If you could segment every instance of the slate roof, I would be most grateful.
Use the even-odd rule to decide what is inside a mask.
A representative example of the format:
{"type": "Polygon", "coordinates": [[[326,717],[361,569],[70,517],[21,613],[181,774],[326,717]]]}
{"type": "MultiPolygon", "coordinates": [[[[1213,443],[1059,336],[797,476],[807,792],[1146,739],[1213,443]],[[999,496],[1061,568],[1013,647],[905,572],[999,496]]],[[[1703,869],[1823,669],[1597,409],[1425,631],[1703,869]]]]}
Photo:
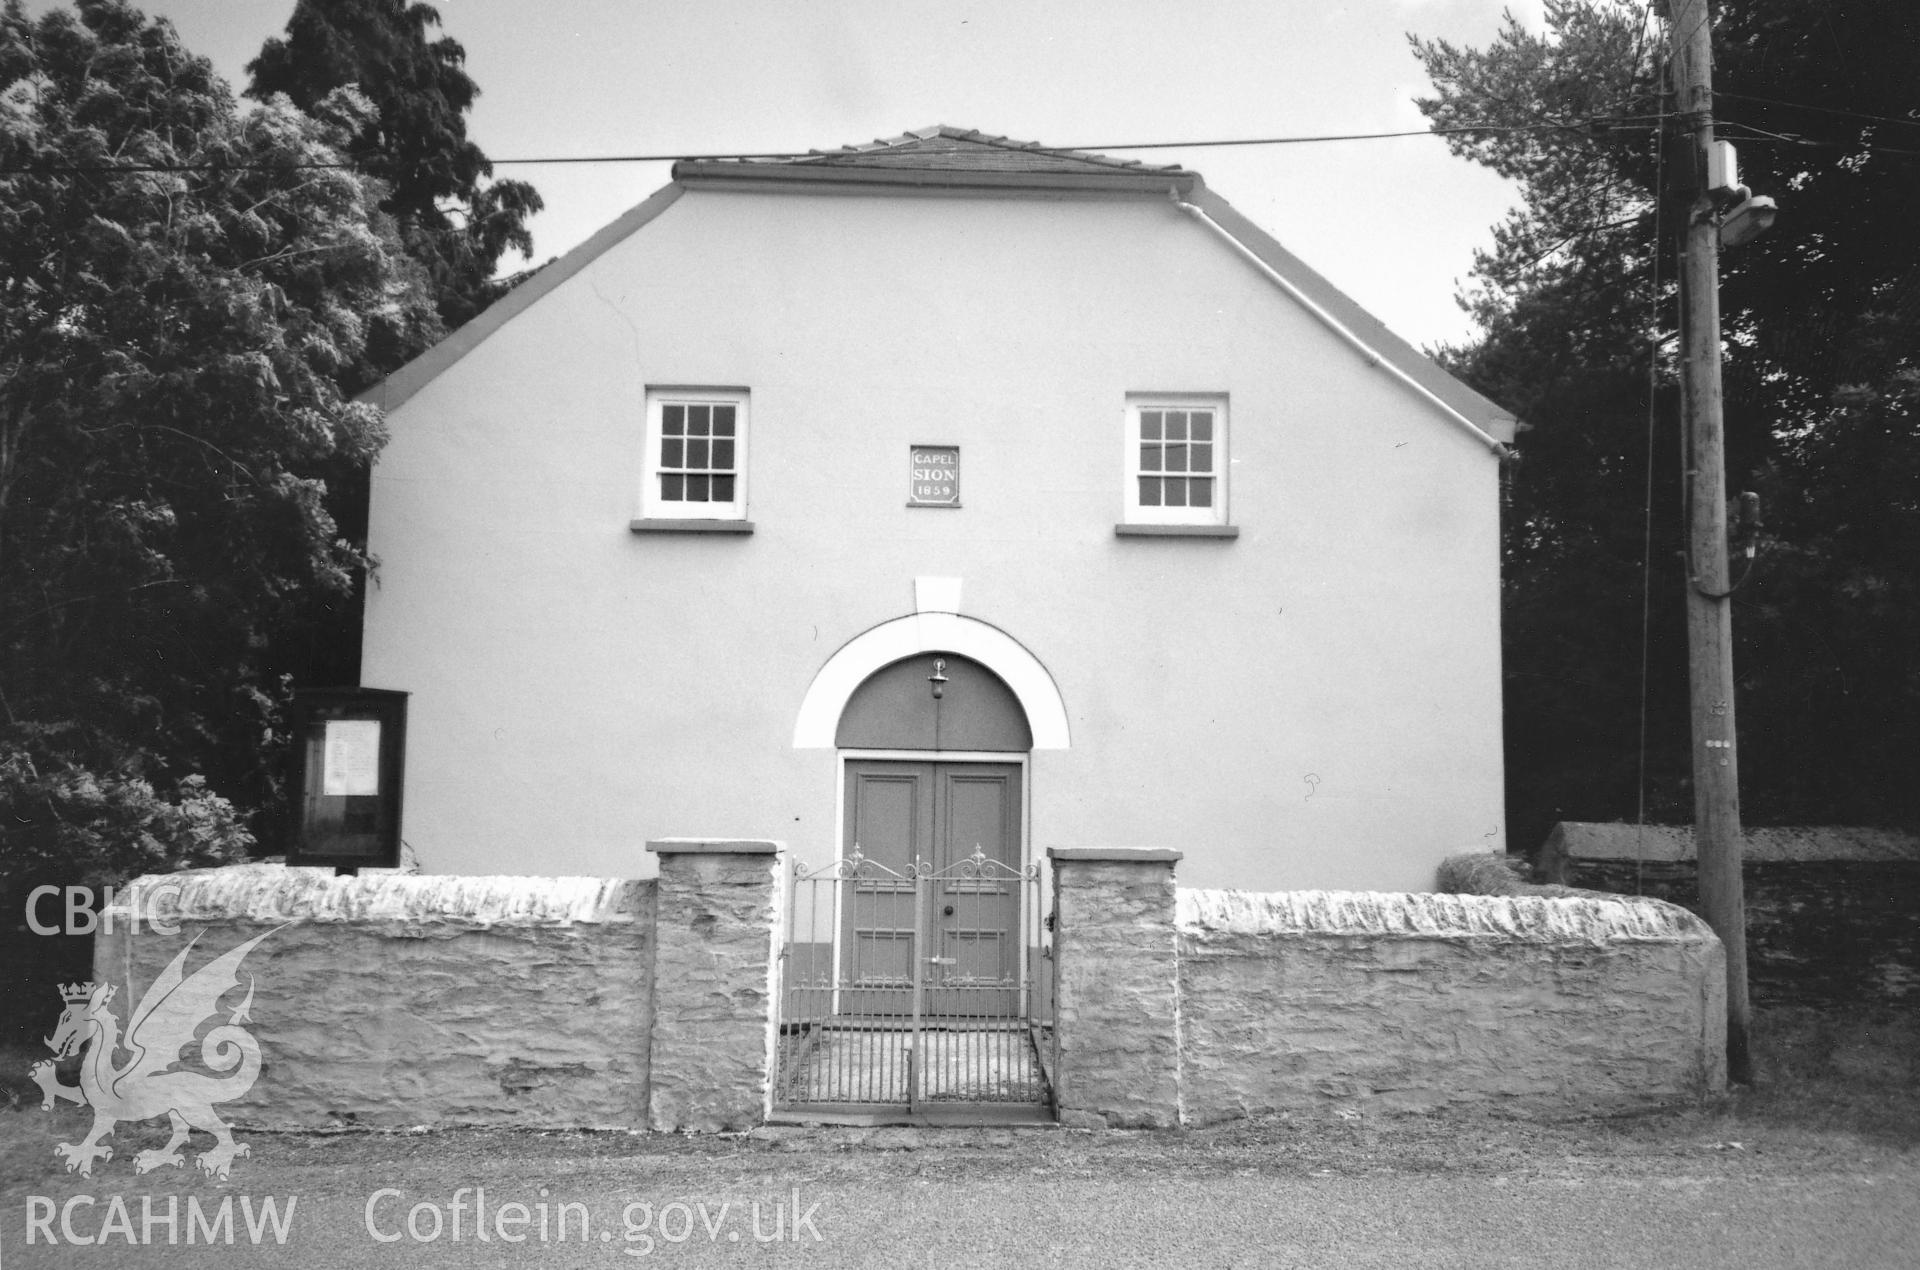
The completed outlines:
{"type": "Polygon", "coordinates": [[[1177,164],[1158,165],[1014,139],[940,124],[865,143],[793,155],[687,159],[673,165],[675,181],[846,183],[866,185],[1070,190],[1162,194],[1175,185],[1186,195],[1202,184],[1198,174],[1177,164]]]}
{"type": "Polygon", "coordinates": [[[944,125],[937,125],[866,143],[810,152],[805,156],[771,159],[745,159],[741,163],[835,168],[906,169],[934,171],[1074,174],[1117,171],[1184,176],[1193,175],[1178,164],[1150,165],[1139,160],[1121,159],[1077,150],[1056,148],[944,125]]]}

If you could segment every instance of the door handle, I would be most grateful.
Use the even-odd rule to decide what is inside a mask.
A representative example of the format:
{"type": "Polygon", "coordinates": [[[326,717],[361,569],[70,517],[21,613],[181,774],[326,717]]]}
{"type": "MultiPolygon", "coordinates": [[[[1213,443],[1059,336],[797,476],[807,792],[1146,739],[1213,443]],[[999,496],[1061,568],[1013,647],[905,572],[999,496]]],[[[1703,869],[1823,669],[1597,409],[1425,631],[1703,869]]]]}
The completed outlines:
{"type": "Polygon", "coordinates": [[[953,916],[955,912],[955,906],[950,904],[943,907],[943,916],[953,916]]]}

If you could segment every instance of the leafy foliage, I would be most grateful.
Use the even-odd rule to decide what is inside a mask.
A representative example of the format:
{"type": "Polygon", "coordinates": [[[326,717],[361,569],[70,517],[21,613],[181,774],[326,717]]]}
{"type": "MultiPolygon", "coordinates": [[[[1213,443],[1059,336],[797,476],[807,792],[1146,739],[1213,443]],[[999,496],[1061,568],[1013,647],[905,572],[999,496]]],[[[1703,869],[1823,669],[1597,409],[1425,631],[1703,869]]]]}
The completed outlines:
{"type": "MultiPolygon", "coordinates": [[[[1753,823],[1920,822],[1920,794],[1898,765],[1920,749],[1920,530],[1920,362],[1920,256],[1910,226],[1920,187],[1920,25],[1905,0],[1866,0],[1838,7],[1807,0],[1727,0],[1715,7],[1716,113],[1721,136],[1739,143],[1743,181],[1783,207],[1774,231],[1721,257],[1729,480],[1762,493],[1768,527],[1735,606],[1744,810],[1753,823]]],[[[1662,177],[1691,156],[1663,111],[1666,33],[1627,0],[1549,0],[1546,33],[1533,37],[1512,20],[1486,50],[1413,40],[1438,93],[1420,105],[1436,126],[1530,129],[1450,137],[1452,148],[1519,182],[1523,200],[1478,259],[1466,304],[1486,333],[1476,345],[1443,353],[1453,369],[1533,422],[1504,532],[1510,831],[1518,843],[1538,842],[1554,819],[1633,818],[1638,804],[1643,560],[1650,575],[1647,789],[1649,819],[1688,820],[1691,813],[1673,331],[1676,210],[1660,206],[1662,177]]]]}
{"type": "Polygon", "coordinates": [[[283,683],[270,655],[271,639],[316,596],[344,595],[365,557],[337,533],[317,471],[325,464],[365,465],[385,439],[379,411],[346,398],[339,384],[365,374],[369,323],[425,334],[439,329],[420,270],[401,249],[376,184],[338,165],[341,148],[372,116],[367,102],[345,90],[316,103],[310,116],[279,97],[244,115],[208,63],[120,0],[87,0],[31,20],[18,0],[0,10],[0,826],[0,882],[46,869],[110,875],[158,862],[228,859],[252,841],[245,815],[213,789],[255,805],[270,797],[283,683]]]}
{"type": "MultiPolygon", "coordinates": [[[[427,4],[395,0],[297,0],[283,37],[270,38],[247,69],[253,79],[245,95],[265,101],[280,93],[310,112],[344,88],[362,93],[373,108],[351,131],[344,153],[355,169],[384,183],[381,209],[395,221],[405,250],[424,268],[443,327],[458,328],[507,291],[519,278],[495,279],[500,262],[510,249],[528,258],[533,243],[525,222],[544,206],[537,190],[521,180],[490,181],[492,164],[466,133],[466,118],[480,91],[465,69],[465,49],[450,36],[433,37],[440,15],[427,4]]],[[[357,683],[364,588],[358,584],[351,593],[314,611],[296,668],[305,683],[357,683]]],[[[350,390],[362,389],[424,351],[439,333],[420,325],[389,322],[375,315],[370,323],[365,370],[345,380],[350,390]]],[[[364,541],[369,495],[365,471],[348,463],[327,467],[330,511],[349,538],[364,541]]]]}
{"type": "Polygon", "coordinates": [[[253,840],[231,802],[209,790],[202,776],[181,777],[170,798],[163,796],[146,780],[121,774],[106,776],[68,763],[45,771],[33,765],[26,753],[16,749],[0,754],[0,806],[46,811],[44,840],[36,861],[12,860],[14,868],[24,863],[44,864],[28,873],[34,878],[57,876],[71,883],[97,886],[115,883],[145,872],[169,870],[185,863],[208,864],[242,859],[253,840]]]}
{"type": "MultiPolygon", "coordinates": [[[[481,149],[466,136],[465,118],[480,90],[464,70],[465,50],[452,37],[428,38],[441,19],[432,6],[400,0],[298,0],[284,38],[270,38],[248,70],[253,78],[246,95],[264,100],[281,93],[308,110],[342,87],[355,86],[373,103],[375,113],[355,133],[346,151],[358,169],[385,182],[390,190],[382,206],[398,223],[407,248],[428,269],[445,326],[456,329],[504,292],[511,283],[493,280],[499,261],[510,247],[529,258],[533,243],[524,221],[544,206],[533,186],[517,180],[486,181],[493,168],[481,149]]],[[[380,353],[383,366],[389,370],[420,349],[401,343],[380,353]]]]}

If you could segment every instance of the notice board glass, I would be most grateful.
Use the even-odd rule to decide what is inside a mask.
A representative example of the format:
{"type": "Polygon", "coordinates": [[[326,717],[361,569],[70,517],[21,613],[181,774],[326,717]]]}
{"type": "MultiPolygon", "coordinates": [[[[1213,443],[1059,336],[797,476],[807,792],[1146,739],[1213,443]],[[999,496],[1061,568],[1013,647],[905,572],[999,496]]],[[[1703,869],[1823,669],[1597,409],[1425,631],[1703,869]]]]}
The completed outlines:
{"type": "Polygon", "coordinates": [[[293,743],[289,775],[291,818],[288,859],[290,865],[329,866],[351,873],[361,867],[394,868],[399,862],[407,693],[358,687],[296,691],[292,720],[293,743]]]}

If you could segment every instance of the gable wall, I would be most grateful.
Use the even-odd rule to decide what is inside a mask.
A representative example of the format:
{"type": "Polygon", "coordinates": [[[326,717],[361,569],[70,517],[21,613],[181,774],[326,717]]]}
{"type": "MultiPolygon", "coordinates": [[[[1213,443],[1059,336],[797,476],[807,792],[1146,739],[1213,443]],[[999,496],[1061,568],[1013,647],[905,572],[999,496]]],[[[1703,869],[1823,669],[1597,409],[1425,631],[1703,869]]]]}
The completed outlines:
{"type": "Polygon", "coordinates": [[[398,409],[374,479],[372,545],[383,566],[368,607],[364,683],[412,691],[405,836],[431,872],[644,874],[643,841],[672,835],[777,836],[815,857],[834,850],[835,755],[791,747],[795,713],[818,666],[858,632],[911,611],[915,576],[963,577],[962,613],[1002,627],[1048,667],[1068,708],[1073,746],[1032,756],[1033,845],[1152,844],[1186,849],[1185,876],[1196,886],[1428,888],[1438,858],[1475,844],[1501,848],[1495,460],[1478,444],[1336,340],[1255,271],[1167,202],[723,193],[696,189],[510,322],[398,409]],[[741,385],[751,388],[750,536],[634,534],[646,383],[741,385]],[[1125,394],[1158,389],[1230,394],[1234,541],[1119,539],[1125,394]],[[909,445],[961,447],[963,510],[905,508],[909,445]]]}

